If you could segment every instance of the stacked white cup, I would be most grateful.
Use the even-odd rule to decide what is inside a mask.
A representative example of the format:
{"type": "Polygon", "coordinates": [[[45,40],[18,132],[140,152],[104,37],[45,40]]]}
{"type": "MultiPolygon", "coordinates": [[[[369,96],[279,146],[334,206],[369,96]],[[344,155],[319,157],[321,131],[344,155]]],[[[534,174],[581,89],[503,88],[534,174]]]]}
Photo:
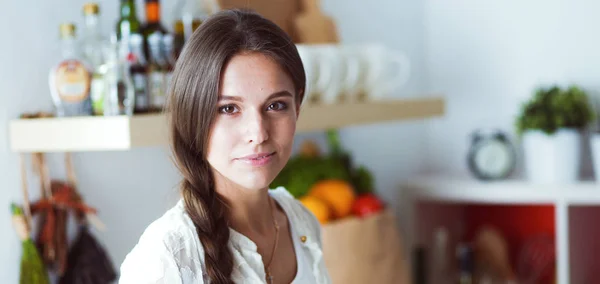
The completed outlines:
{"type": "Polygon", "coordinates": [[[305,97],[309,103],[317,103],[326,104],[356,102],[360,101],[385,99],[405,85],[410,75],[410,62],[403,52],[387,48],[383,45],[373,44],[350,45],[326,44],[310,45],[298,44],[297,47],[304,65],[307,79],[305,97]]]}

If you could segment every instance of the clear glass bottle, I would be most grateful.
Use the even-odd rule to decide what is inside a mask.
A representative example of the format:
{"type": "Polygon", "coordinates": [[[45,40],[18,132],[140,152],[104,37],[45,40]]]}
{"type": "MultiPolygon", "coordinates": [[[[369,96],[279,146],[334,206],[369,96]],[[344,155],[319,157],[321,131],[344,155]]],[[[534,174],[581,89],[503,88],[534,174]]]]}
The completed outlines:
{"type": "Polygon", "coordinates": [[[155,33],[148,36],[148,45],[150,54],[148,70],[148,81],[151,105],[152,111],[162,111],[166,100],[164,89],[165,91],[165,60],[163,56],[161,45],[162,45],[162,35],[155,33]]]}
{"type": "Polygon", "coordinates": [[[92,76],[91,68],[82,55],[79,49],[79,43],[76,38],[76,28],[74,24],[70,23],[65,23],[60,25],[60,39],[62,56],[58,63],[50,70],[49,77],[49,84],[51,93],[56,109],[56,116],[80,116],[92,114],[92,107],[90,95],[91,80],[92,76]]]}
{"type": "Polygon", "coordinates": [[[147,78],[148,74],[148,62],[144,54],[144,38],[138,34],[131,37],[130,42],[131,53],[130,53],[128,58],[130,65],[130,73],[134,84],[135,94],[135,102],[134,113],[144,113],[149,111],[150,107],[150,103],[147,78]]]}
{"type": "Polygon", "coordinates": [[[100,11],[98,3],[89,2],[83,6],[84,22],[85,23],[82,38],[82,47],[84,56],[91,66],[92,70],[92,78],[90,95],[92,103],[93,111],[94,115],[102,115],[103,111],[104,91],[105,93],[104,75],[106,71],[103,52],[105,41],[106,40],[101,31],[99,16],[100,11]]]}
{"type": "Polygon", "coordinates": [[[107,71],[105,76],[106,90],[106,94],[104,104],[104,116],[121,115],[133,115],[133,110],[135,102],[135,90],[133,81],[130,75],[130,66],[127,60],[127,54],[129,54],[129,41],[117,41],[115,36],[111,41],[106,53],[107,57],[107,71]]]}
{"type": "Polygon", "coordinates": [[[218,6],[217,1],[209,0],[210,1],[202,0],[178,0],[178,1],[174,9],[174,13],[173,18],[175,19],[173,28],[174,34],[174,50],[175,58],[177,59],[182,50],[184,45],[198,27],[212,14],[216,12],[221,8],[218,6]]]}
{"type": "Polygon", "coordinates": [[[201,25],[211,12],[205,1],[199,0],[179,0],[176,5],[175,12],[175,18],[174,29],[176,36],[181,36],[184,41],[187,41],[193,32],[201,25]]]}
{"type": "Polygon", "coordinates": [[[165,96],[168,96],[173,72],[176,62],[176,57],[174,49],[174,36],[171,34],[167,34],[163,36],[162,47],[162,54],[165,61],[164,69],[165,75],[165,83],[164,90],[165,96]]]}

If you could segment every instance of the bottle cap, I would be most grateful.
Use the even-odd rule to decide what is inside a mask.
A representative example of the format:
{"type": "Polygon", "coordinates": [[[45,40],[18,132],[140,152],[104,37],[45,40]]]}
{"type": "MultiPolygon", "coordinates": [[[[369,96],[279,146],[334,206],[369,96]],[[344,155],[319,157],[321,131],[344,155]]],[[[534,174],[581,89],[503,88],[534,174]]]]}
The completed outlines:
{"type": "Polygon", "coordinates": [[[61,38],[72,37],[75,35],[76,26],[72,23],[62,23],[60,26],[60,34],[61,38]]]}
{"type": "Polygon", "coordinates": [[[89,3],[84,4],[83,9],[84,15],[98,15],[99,13],[99,6],[98,4],[93,2],[89,2],[89,3]]]}

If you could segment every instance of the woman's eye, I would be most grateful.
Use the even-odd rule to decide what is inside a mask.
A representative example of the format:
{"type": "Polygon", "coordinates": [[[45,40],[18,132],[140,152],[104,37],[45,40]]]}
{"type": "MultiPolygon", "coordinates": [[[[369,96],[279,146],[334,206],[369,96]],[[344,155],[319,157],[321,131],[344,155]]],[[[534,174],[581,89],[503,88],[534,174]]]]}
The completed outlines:
{"type": "Polygon", "coordinates": [[[219,108],[219,113],[226,114],[233,114],[237,112],[237,110],[236,106],[232,105],[226,105],[219,108]]]}
{"type": "Polygon", "coordinates": [[[285,110],[287,108],[287,104],[283,102],[278,102],[280,101],[272,103],[268,106],[268,110],[272,110],[277,111],[285,110]]]}

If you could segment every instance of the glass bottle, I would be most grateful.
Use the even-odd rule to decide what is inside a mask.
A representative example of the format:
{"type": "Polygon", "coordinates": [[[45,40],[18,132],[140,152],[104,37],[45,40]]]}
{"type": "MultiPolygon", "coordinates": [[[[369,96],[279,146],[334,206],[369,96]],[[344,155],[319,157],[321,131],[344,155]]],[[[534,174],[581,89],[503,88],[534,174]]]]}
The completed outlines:
{"type": "Polygon", "coordinates": [[[135,102],[134,113],[143,113],[148,112],[150,108],[150,104],[148,88],[148,82],[147,78],[148,72],[148,62],[145,57],[143,47],[144,43],[143,36],[139,35],[133,35],[130,39],[130,44],[131,52],[129,55],[128,60],[130,63],[130,73],[134,84],[135,94],[135,102]]]}
{"type": "Polygon", "coordinates": [[[120,40],[123,38],[128,38],[132,34],[140,33],[140,28],[141,24],[137,17],[136,10],[135,0],[121,0],[120,9],[120,17],[117,24],[116,31],[117,39],[120,40]]]}
{"type": "Polygon", "coordinates": [[[458,273],[457,278],[455,283],[460,284],[473,284],[473,268],[474,263],[473,254],[473,250],[469,244],[462,243],[457,245],[456,251],[456,255],[458,263],[458,273]]]}
{"type": "Polygon", "coordinates": [[[142,33],[146,42],[145,49],[145,54],[148,58],[150,50],[149,52],[148,40],[151,35],[157,34],[161,37],[168,32],[161,22],[161,8],[159,0],[145,0],[146,22],[143,26],[141,30],[142,33]]]}
{"type": "Polygon", "coordinates": [[[93,113],[96,115],[103,115],[104,85],[103,77],[106,70],[104,65],[103,46],[105,43],[105,39],[101,31],[99,20],[99,7],[97,3],[90,2],[85,4],[83,7],[84,21],[84,31],[82,37],[82,46],[84,57],[91,66],[92,70],[92,78],[90,95],[92,103],[93,113]]]}
{"type": "Polygon", "coordinates": [[[164,90],[165,96],[169,95],[169,91],[172,78],[173,71],[176,63],[176,56],[174,50],[174,36],[171,34],[167,34],[163,36],[162,47],[162,53],[164,60],[165,83],[164,90]]]}
{"type": "Polygon", "coordinates": [[[450,271],[449,238],[449,234],[448,229],[443,227],[436,229],[434,235],[434,243],[432,251],[432,266],[433,270],[432,277],[432,283],[437,284],[441,284],[446,283],[451,275],[450,271]]]}
{"type": "Polygon", "coordinates": [[[191,35],[202,23],[206,18],[208,16],[208,12],[204,9],[202,2],[199,0],[179,0],[176,10],[176,20],[174,25],[174,29],[177,33],[182,35],[184,40],[187,41],[191,35]]]}
{"type": "Polygon", "coordinates": [[[175,58],[177,59],[184,45],[193,33],[204,21],[207,17],[217,9],[216,7],[209,7],[205,1],[199,0],[179,0],[176,6],[174,18],[175,18],[174,29],[174,50],[175,58]]]}
{"type": "Polygon", "coordinates": [[[111,42],[107,50],[107,71],[105,76],[106,90],[106,94],[104,104],[104,116],[121,115],[132,115],[135,101],[135,91],[133,82],[130,75],[130,67],[128,61],[126,60],[129,53],[129,41],[117,41],[115,37],[111,42]]]}
{"type": "Polygon", "coordinates": [[[151,105],[152,111],[161,111],[165,104],[165,60],[161,48],[162,35],[155,33],[150,35],[148,39],[149,53],[150,53],[148,71],[148,81],[151,105]]]}
{"type": "Polygon", "coordinates": [[[79,49],[79,44],[76,38],[76,28],[74,24],[70,23],[65,23],[60,25],[61,60],[50,70],[49,77],[49,84],[52,97],[56,108],[57,116],[79,116],[92,114],[92,106],[90,96],[91,79],[92,75],[90,66],[85,60],[79,49]]]}

